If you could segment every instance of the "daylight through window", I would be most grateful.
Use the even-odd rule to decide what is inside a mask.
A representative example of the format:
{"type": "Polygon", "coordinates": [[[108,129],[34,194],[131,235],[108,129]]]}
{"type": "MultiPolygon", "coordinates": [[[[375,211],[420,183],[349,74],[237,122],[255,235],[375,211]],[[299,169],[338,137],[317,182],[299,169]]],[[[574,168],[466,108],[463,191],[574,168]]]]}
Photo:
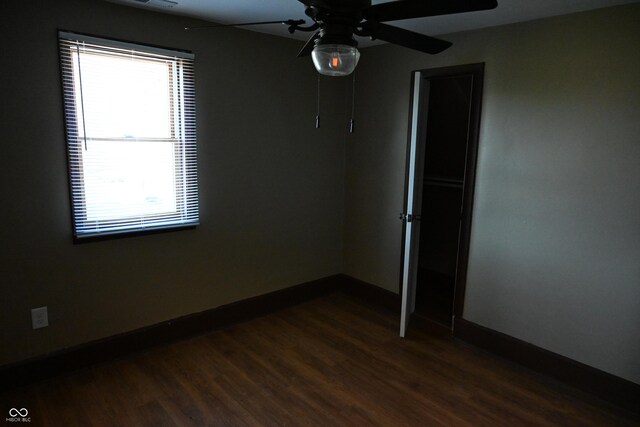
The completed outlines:
{"type": "Polygon", "coordinates": [[[64,96],[74,229],[75,236],[79,238],[99,235],[196,225],[198,221],[198,206],[196,162],[195,107],[192,54],[96,38],[60,31],[59,37],[64,96]]]}

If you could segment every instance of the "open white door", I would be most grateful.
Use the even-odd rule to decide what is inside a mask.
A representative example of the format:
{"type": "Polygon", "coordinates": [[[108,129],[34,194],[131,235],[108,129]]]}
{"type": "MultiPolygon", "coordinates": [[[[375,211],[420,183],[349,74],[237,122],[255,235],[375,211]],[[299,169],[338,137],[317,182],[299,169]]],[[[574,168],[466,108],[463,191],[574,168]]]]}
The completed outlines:
{"type": "Polygon", "coordinates": [[[421,72],[415,72],[414,74],[410,141],[409,146],[408,178],[407,201],[402,218],[405,223],[405,237],[402,282],[402,297],[400,331],[400,337],[405,336],[410,318],[415,309],[416,286],[421,213],[425,142],[429,91],[429,81],[422,78],[421,72]]]}

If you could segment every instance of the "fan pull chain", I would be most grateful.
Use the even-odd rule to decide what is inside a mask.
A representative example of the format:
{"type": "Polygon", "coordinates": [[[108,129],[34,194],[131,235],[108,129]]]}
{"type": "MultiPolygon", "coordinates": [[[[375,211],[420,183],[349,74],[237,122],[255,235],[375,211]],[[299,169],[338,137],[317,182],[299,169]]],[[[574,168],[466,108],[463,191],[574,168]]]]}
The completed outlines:
{"type": "Polygon", "coordinates": [[[352,90],[351,117],[349,121],[349,133],[354,133],[355,129],[355,122],[354,118],[355,110],[355,84],[356,82],[355,73],[353,73],[352,90]]]}
{"type": "Polygon", "coordinates": [[[315,128],[318,129],[320,128],[320,77],[318,74],[317,87],[317,112],[315,124],[315,128]]]}

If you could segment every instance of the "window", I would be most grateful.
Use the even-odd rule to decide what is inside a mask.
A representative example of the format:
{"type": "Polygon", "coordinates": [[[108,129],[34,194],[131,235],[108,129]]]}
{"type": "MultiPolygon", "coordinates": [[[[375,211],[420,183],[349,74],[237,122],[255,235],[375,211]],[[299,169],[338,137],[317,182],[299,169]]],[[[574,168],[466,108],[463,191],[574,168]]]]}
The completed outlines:
{"type": "Polygon", "coordinates": [[[193,75],[193,54],[109,40],[60,31],[59,38],[74,232],[76,238],[198,225],[199,220],[197,185],[194,82],[193,75]]]}

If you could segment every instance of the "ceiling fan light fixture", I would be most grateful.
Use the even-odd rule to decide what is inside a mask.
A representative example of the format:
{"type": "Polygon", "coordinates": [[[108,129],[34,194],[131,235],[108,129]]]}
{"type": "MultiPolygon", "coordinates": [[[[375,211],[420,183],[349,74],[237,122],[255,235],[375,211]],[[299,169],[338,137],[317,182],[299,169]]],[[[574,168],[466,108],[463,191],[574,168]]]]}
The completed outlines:
{"type": "Polygon", "coordinates": [[[343,44],[320,44],[315,46],[311,54],[313,62],[318,72],[323,75],[332,76],[346,76],[352,73],[357,66],[360,56],[358,49],[354,46],[343,44]]]}

